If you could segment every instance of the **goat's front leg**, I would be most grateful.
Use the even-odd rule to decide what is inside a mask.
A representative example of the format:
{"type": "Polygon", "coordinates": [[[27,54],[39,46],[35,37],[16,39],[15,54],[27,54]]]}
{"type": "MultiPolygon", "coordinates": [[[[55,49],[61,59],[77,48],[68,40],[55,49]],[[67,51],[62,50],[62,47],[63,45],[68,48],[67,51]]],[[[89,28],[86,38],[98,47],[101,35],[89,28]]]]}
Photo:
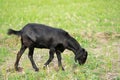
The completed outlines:
{"type": "Polygon", "coordinates": [[[14,67],[15,65],[15,70],[18,71],[20,71],[20,68],[18,68],[19,61],[26,48],[26,46],[22,45],[20,50],[17,54],[16,61],[14,67]]]}
{"type": "Polygon", "coordinates": [[[49,66],[49,63],[53,60],[54,56],[55,49],[53,48],[51,48],[49,52],[49,58],[46,63],[45,63],[43,68],[45,69],[47,66],[48,64],[49,66]]]}
{"type": "Polygon", "coordinates": [[[58,61],[58,67],[64,71],[64,69],[62,65],[61,58],[62,60],[61,56],[61,52],[60,51],[56,51],[56,53],[58,61]]]}
{"type": "Polygon", "coordinates": [[[34,48],[32,47],[29,48],[29,52],[28,56],[31,62],[32,66],[35,70],[35,71],[39,71],[39,70],[36,65],[34,61],[33,56],[34,48]]]}

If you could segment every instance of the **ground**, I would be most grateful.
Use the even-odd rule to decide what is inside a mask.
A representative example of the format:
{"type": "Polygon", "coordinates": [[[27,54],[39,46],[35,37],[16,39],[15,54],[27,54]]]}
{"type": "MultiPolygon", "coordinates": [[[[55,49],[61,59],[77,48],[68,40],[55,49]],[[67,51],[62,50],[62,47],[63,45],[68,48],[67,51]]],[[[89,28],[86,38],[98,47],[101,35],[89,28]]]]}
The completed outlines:
{"type": "Polygon", "coordinates": [[[4,0],[0,0],[0,80],[62,80],[116,80],[120,80],[120,41],[120,9],[119,4],[120,6],[120,0],[66,0],[57,0],[53,1],[45,0],[23,0],[25,1],[17,0],[18,1],[10,0],[8,1],[4,0]],[[23,26],[30,22],[46,24],[54,27],[64,29],[79,42],[81,46],[85,48],[88,52],[88,57],[87,61],[84,65],[80,65],[74,62],[74,55],[72,51],[66,50],[62,53],[62,62],[65,69],[65,71],[62,71],[58,69],[56,56],[55,58],[50,64],[45,71],[43,68],[44,64],[48,58],[48,54],[49,50],[45,49],[35,49],[34,56],[35,61],[40,70],[37,72],[34,71],[28,58],[28,50],[26,50],[21,59],[20,62],[19,66],[21,67],[21,72],[16,72],[14,69],[14,64],[16,57],[16,55],[20,48],[20,37],[14,36],[9,36],[6,34],[8,29],[12,28],[16,30],[20,30],[23,26]]]}

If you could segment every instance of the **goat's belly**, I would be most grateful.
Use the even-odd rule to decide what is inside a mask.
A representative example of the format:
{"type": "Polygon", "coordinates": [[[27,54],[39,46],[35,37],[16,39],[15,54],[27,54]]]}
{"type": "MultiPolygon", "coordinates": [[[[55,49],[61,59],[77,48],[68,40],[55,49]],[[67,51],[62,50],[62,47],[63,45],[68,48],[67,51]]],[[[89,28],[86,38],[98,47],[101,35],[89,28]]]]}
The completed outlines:
{"type": "Polygon", "coordinates": [[[44,44],[35,44],[34,47],[39,48],[48,48],[48,46],[44,44]]]}

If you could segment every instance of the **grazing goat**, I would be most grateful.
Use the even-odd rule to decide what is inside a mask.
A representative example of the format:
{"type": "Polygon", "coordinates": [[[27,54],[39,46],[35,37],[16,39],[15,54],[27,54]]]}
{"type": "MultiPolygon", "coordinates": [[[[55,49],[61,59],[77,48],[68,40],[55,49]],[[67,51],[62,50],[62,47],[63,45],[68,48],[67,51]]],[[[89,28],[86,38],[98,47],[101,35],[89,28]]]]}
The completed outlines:
{"type": "Polygon", "coordinates": [[[50,49],[49,54],[49,58],[45,64],[44,63],[44,68],[52,61],[54,57],[54,53],[56,53],[58,61],[58,65],[63,71],[64,69],[61,62],[61,53],[66,49],[73,51],[73,52],[75,55],[75,62],[79,61],[77,62],[80,64],[84,64],[86,62],[87,56],[88,54],[86,50],[80,46],[78,42],[65,31],[61,29],[53,28],[52,27],[41,24],[32,23],[28,23],[30,24],[25,25],[22,30],[18,31],[17,31],[10,29],[8,31],[8,35],[14,34],[15,35],[21,36],[21,46],[20,50],[17,55],[15,64],[14,67],[15,65],[15,70],[18,71],[19,71],[19,66],[18,68],[19,61],[22,55],[26,49],[27,47],[29,50],[28,56],[31,62],[32,66],[35,70],[35,71],[39,71],[39,70],[36,65],[34,61],[33,56],[34,48],[45,48],[50,49]]]}

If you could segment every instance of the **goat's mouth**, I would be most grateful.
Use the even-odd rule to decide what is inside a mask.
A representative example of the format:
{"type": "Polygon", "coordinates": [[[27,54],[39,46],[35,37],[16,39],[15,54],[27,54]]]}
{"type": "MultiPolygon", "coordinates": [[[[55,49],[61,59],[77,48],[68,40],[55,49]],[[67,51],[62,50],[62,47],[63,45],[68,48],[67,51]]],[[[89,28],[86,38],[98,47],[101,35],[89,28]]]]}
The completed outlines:
{"type": "Polygon", "coordinates": [[[85,61],[79,60],[78,61],[79,65],[81,65],[85,64],[85,61]]]}
{"type": "Polygon", "coordinates": [[[87,59],[87,57],[85,58],[80,58],[76,59],[75,57],[75,61],[77,64],[78,62],[80,66],[81,65],[85,64],[85,63],[87,59]]]}
{"type": "Polygon", "coordinates": [[[75,59],[75,62],[78,63],[80,64],[78,65],[82,65],[86,62],[80,59],[75,59]]]}
{"type": "Polygon", "coordinates": [[[81,65],[85,64],[85,61],[78,59],[77,58],[77,62],[80,66],[81,65]]]}

